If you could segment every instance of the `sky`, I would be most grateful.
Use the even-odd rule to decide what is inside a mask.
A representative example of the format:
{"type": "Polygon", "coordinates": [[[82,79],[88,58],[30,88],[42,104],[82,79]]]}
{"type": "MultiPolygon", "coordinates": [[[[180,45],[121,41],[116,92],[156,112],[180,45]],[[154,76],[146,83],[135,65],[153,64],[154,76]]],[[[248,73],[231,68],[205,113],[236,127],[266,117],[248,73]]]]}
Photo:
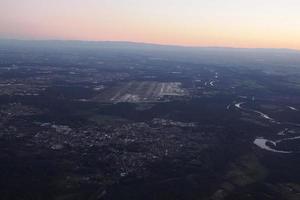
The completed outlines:
{"type": "Polygon", "coordinates": [[[219,46],[261,48],[285,48],[300,49],[300,0],[295,0],[0,0],[0,38],[27,39],[89,40],[96,41],[126,41],[193,46],[219,46]]]}

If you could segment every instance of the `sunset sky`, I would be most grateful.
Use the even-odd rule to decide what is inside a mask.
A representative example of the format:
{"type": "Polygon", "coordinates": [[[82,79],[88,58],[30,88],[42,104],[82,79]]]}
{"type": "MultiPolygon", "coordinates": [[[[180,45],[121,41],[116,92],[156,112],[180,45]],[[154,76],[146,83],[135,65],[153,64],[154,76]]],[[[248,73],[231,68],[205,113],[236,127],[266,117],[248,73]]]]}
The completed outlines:
{"type": "Polygon", "coordinates": [[[128,41],[195,46],[216,46],[290,48],[300,49],[300,0],[0,0],[0,38],[33,39],[55,39],[78,40],[101,40],[128,41]]]}

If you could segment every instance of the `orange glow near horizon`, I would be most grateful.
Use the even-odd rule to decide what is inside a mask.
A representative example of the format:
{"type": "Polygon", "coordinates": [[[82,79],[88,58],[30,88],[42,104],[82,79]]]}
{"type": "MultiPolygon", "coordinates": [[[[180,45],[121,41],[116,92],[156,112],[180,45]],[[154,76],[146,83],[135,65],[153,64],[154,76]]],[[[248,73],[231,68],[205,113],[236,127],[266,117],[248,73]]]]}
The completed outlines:
{"type": "Polygon", "coordinates": [[[49,1],[35,0],[2,0],[0,4],[0,38],[35,39],[91,40],[96,41],[100,40],[111,41],[126,41],[193,46],[220,46],[262,48],[285,48],[300,49],[300,11],[300,2],[295,0],[279,0],[275,2],[270,0],[253,0],[249,2],[243,2],[236,0],[230,0],[226,2],[219,0],[208,2],[200,0],[186,0],[185,2],[177,0],[168,0],[162,1],[154,0],[150,2],[142,0],[125,0],[121,1],[113,0],[87,0],[83,1],[77,0],[53,0],[49,1]]]}

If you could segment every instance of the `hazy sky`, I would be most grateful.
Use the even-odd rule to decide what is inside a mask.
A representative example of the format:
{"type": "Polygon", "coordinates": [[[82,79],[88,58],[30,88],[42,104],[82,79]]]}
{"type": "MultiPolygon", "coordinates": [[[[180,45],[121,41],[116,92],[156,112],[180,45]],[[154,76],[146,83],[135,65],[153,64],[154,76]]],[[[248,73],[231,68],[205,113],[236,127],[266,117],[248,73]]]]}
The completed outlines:
{"type": "Polygon", "coordinates": [[[130,41],[201,46],[223,46],[246,47],[280,47],[300,49],[300,0],[0,0],[0,38],[41,39],[112,40],[123,40],[130,41]]]}

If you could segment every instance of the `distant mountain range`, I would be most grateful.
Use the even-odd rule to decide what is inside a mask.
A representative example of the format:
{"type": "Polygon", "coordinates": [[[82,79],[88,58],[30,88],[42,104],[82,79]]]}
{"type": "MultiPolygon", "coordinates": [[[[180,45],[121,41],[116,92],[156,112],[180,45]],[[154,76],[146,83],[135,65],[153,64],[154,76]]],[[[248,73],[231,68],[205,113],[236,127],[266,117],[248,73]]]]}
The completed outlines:
{"type": "Polygon", "coordinates": [[[162,50],[185,51],[217,51],[222,52],[226,51],[231,52],[241,51],[246,52],[266,52],[274,53],[278,52],[293,53],[300,53],[300,50],[289,49],[283,48],[245,48],[223,47],[196,47],[190,46],[168,45],[147,43],[143,43],[124,41],[91,41],[69,40],[27,40],[5,39],[0,39],[0,45],[18,46],[29,46],[36,47],[40,46],[59,47],[79,47],[102,48],[118,48],[122,49],[127,48],[135,49],[162,50]]]}
{"type": "Polygon", "coordinates": [[[0,51],[13,50],[9,52],[25,52],[30,54],[47,53],[49,54],[54,53],[63,55],[66,54],[73,54],[77,56],[84,56],[88,55],[97,57],[110,54],[112,59],[121,55],[133,59],[140,55],[139,59],[170,60],[184,62],[191,62],[203,65],[210,65],[234,67],[247,67],[253,69],[267,69],[268,71],[276,69],[279,71],[282,69],[300,68],[300,51],[289,49],[255,48],[240,48],[218,47],[193,47],[170,45],[166,45],[118,41],[75,41],[53,40],[0,40],[0,51]]]}

